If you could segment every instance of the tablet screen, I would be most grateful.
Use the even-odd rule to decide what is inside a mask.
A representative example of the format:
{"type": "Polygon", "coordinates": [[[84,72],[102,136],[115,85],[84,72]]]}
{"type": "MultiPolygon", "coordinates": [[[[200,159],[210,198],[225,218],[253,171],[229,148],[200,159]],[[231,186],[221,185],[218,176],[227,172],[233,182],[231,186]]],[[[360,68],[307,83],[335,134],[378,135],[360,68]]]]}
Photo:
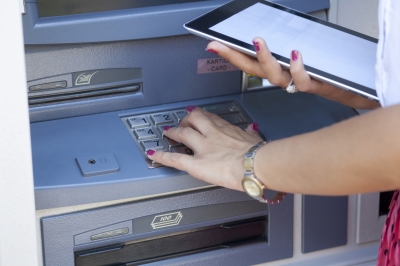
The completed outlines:
{"type": "Polygon", "coordinates": [[[342,31],[281,10],[262,3],[257,3],[210,27],[209,29],[251,45],[254,37],[258,36],[265,39],[271,52],[286,58],[290,58],[290,54],[292,50],[298,50],[302,52],[304,64],[313,68],[364,86],[368,88],[375,89],[375,67],[377,43],[347,33],[342,31]]]}

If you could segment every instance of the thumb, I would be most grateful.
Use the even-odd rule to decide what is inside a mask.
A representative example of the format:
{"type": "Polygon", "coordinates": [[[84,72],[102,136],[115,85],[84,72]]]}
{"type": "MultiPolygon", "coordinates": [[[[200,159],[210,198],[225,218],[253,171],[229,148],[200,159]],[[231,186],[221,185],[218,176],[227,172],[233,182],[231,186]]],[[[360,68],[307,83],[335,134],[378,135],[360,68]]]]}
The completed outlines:
{"type": "Polygon", "coordinates": [[[312,84],[311,83],[312,81],[310,77],[306,71],[303,62],[302,55],[299,51],[295,50],[294,49],[291,53],[290,70],[291,76],[293,77],[293,81],[299,91],[306,92],[310,89],[311,89],[312,84]]]}

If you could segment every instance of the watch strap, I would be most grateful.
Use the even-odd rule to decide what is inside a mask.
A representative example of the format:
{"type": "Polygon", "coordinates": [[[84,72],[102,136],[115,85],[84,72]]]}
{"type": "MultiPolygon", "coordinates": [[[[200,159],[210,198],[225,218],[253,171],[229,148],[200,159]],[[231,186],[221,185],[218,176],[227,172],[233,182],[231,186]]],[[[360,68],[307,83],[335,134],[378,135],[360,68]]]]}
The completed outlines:
{"type": "MultiPolygon", "coordinates": [[[[254,159],[256,154],[259,149],[271,141],[264,141],[256,144],[251,147],[245,155],[244,162],[245,173],[244,177],[247,179],[252,179],[255,183],[260,184],[262,189],[266,188],[262,181],[258,178],[256,176],[254,172],[254,159]]],[[[253,197],[256,199],[260,201],[261,202],[269,204],[276,204],[282,201],[286,195],[286,193],[284,192],[277,192],[275,196],[271,199],[268,199],[263,195],[259,197],[253,197]]]]}

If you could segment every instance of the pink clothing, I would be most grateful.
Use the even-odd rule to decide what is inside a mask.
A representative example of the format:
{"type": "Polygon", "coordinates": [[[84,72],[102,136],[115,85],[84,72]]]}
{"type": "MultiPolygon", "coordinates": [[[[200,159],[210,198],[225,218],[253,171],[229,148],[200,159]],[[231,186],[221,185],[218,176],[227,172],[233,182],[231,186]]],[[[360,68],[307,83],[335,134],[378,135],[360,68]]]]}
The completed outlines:
{"type": "MultiPolygon", "coordinates": [[[[379,13],[379,25],[380,31],[377,52],[376,75],[376,89],[382,106],[386,107],[400,103],[400,69],[399,65],[400,59],[400,0],[380,0],[379,13]]],[[[400,206],[399,191],[395,191],[390,206],[386,222],[383,229],[378,257],[376,266],[400,266],[400,206]]]]}
{"type": "Polygon", "coordinates": [[[376,266],[400,266],[400,211],[399,190],[394,193],[389,209],[389,211],[386,222],[384,226],[380,243],[380,247],[379,251],[376,266]]]}

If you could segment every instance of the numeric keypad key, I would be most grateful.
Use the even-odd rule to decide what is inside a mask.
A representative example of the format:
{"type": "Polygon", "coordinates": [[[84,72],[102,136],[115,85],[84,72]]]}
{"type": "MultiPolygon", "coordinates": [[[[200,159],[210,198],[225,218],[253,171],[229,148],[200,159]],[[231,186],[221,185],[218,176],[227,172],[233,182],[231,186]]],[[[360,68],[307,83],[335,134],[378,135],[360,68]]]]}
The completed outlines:
{"type": "Polygon", "coordinates": [[[142,147],[143,148],[145,152],[150,149],[155,150],[159,150],[164,149],[164,146],[161,140],[160,142],[160,139],[152,139],[150,140],[145,140],[140,142],[142,147]]]}
{"type": "Polygon", "coordinates": [[[170,123],[173,123],[174,121],[171,115],[171,113],[167,112],[163,112],[165,113],[152,114],[151,117],[152,120],[155,125],[170,123]]]}
{"type": "Polygon", "coordinates": [[[133,132],[137,139],[140,140],[146,139],[155,138],[157,137],[156,133],[153,127],[146,127],[144,128],[138,128],[133,130],[133,132]]]}
{"type": "Polygon", "coordinates": [[[150,126],[149,122],[145,116],[136,116],[134,117],[128,117],[127,120],[128,125],[132,128],[134,128],[150,126]]]}

